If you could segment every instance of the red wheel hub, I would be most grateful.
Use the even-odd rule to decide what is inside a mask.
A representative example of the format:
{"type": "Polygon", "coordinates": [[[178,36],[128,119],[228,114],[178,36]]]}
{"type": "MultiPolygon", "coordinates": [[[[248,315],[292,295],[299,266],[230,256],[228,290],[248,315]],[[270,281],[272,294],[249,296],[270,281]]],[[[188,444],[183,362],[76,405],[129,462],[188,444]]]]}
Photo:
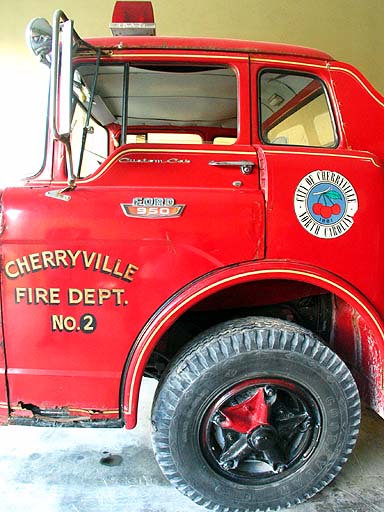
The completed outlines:
{"type": "Polygon", "coordinates": [[[225,418],[221,423],[221,427],[234,430],[240,433],[247,434],[251,433],[256,428],[262,425],[269,425],[268,418],[269,406],[266,401],[264,389],[260,387],[253,396],[239,404],[222,409],[221,412],[225,418]]]}
{"type": "Polygon", "coordinates": [[[280,474],[302,464],[302,457],[315,447],[320,429],[320,416],[317,404],[307,392],[297,384],[273,377],[266,379],[256,379],[244,381],[236,385],[212,403],[203,426],[205,451],[209,461],[227,476],[235,481],[259,482],[276,480],[280,474]]]}

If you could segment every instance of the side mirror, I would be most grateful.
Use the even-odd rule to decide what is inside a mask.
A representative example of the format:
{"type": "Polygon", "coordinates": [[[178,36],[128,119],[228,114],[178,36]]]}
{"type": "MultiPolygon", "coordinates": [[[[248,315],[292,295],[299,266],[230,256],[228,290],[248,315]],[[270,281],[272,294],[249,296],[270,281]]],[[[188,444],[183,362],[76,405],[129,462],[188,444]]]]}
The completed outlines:
{"type": "Polygon", "coordinates": [[[27,44],[32,51],[39,59],[43,63],[50,66],[50,57],[52,46],[52,27],[46,19],[42,18],[35,18],[27,25],[26,34],[27,44]]]}

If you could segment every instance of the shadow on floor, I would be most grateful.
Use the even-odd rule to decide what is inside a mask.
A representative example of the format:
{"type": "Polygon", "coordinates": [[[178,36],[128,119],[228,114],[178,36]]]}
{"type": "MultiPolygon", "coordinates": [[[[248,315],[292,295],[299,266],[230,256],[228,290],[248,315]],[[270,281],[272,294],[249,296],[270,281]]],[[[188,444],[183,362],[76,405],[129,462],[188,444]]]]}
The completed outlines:
{"type": "MultiPolygon", "coordinates": [[[[1,452],[0,459],[0,512],[179,512],[203,512],[204,509],[194,504],[171,487],[162,475],[154,458],[151,447],[149,417],[154,385],[150,380],[143,385],[138,428],[132,431],[120,429],[82,429],[6,427],[0,429],[1,452]],[[99,460],[112,454],[112,465],[102,465],[99,460]]],[[[371,411],[365,411],[358,445],[342,472],[330,486],[306,503],[291,509],[292,512],[384,512],[384,422],[371,411]]]]}

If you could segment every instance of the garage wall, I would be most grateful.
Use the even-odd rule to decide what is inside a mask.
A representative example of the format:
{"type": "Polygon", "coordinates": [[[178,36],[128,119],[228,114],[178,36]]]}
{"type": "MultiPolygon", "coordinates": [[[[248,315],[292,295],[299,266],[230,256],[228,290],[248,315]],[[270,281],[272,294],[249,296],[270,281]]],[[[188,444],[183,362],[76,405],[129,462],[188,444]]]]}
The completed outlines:
{"type": "MultiPolygon", "coordinates": [[[[384,39],[381,25],[384,18],[384,2],[379,0],[249,0],[153,0],[158,35],[179,35],[225,37],[283,42],[320,48],[339,59],[348,61],[360,69],[379,90],[384,94],[384,39]]],[[[60,8],[75,21],[75,29],[84,37],[94,35],[109,35],[109,24],[115,0],[93,0],[89,2],[76,0],[2,0],[0,4],[0,63],[1,67],[0,96],[2,119],[0,126],[1,151],[0,158],[0,185],[6,176],[37,170],[41,160],[46,91],[45,86],[47,70],[38,63],[26,47],[24,40],[25,27],[32,17],[45,17],[50,20],[55,9],[60,8]]]]}

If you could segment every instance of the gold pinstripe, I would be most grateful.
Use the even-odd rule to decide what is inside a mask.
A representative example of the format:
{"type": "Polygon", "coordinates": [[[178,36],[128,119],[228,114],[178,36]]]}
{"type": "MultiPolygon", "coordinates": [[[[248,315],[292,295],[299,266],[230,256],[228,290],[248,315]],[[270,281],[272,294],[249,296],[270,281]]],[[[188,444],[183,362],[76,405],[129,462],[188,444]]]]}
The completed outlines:
{"type": "Polygon", "coordinates": [[[362,81],[360,77],[352,71],[348,69],[340,67],[335,66],[331,66],[330,69],[331,71],[335,70],[336,71],[341,71],[346,73],[350,75],[357,80],[360,84],[373,99],[382,107],[384,107],[384,102],[380,100],[378,96],[368,88],[366,84],[362,81]]]}
{"type": "Polygon", "coordinates": [[[296,61],[291,61],[278,59],[274,59],[259,57],[252,57],[250,58],[251,62],[270,63],[274,64],[291,65],[306,67],[325,69],[329,68],[328,63],[322,64],[313,64],[304,62],[296,61]]]}
{"type": "Polygon", "coordinates": [[[380,169],[381,165],[377,163],[373,157],[366,156],[351,155],[335,153],[330,153],[303,151],[292,151],[267,149],[263,149],[264,153],[269,154],[282,154],[303,155],[331,157],[362,160],[370,161],[374,165],[380,169]]]}

